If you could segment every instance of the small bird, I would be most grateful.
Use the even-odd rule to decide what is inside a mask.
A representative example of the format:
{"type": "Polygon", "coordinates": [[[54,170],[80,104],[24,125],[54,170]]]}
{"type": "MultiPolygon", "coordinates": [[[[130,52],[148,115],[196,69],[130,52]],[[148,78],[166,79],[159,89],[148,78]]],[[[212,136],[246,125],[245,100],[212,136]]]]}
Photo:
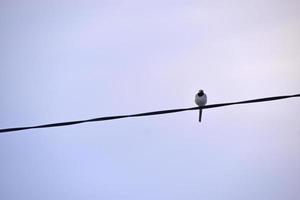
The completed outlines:
{"type": "MultiPolygon", "coordinates": [[[[199,107],[205,106],[207,102],[207,97],[203,90],[199,90],[199,91],[195,96],[195,102],[199,107]]],[[[199,122],[201,122],[202,114],[202,110],[200,107],[199,111],[199,122]]]]}

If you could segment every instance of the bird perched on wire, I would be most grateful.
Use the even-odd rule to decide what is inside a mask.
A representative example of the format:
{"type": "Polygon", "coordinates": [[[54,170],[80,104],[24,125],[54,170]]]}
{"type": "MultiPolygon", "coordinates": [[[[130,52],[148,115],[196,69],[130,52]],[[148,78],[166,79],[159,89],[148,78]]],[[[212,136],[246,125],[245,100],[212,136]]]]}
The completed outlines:
{"type": "Polygon", "coordinates": [[[207,97],[203,90],[199,90],[199,91],[195,96],[195,103],[200,107],[199,112],[199,122],[201,122],[202,115],[202,111],[201,107],[206,105],[207,101],[207,97]]]}

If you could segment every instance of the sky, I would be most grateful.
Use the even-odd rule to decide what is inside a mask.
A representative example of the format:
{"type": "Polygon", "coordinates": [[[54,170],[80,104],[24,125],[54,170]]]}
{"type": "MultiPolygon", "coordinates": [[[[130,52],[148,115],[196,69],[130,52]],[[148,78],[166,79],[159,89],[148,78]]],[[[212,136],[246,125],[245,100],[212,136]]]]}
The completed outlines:
{"type": "MultiPolygon", "coordinates": [[[[194,107],[194,94],[201,88],[207,93],[209,104],[244,100],[271,96],[295,94],[300,93],[300,11],[300,0],[257,0],[249,1],[241,0],[211,1],[205,0],[154,0],[150,1],[60,0],[0,0],[0,127],[4,128],[92,118],[111,115],[128,114],[164,109],[194,107]]],[[[226,107],[204,110],[201,125],[198,121],[198,111],[192,111],[166,115],[83,124],[73,126],[6,133],[0,134],[0,199],[10,200],[65,199],[79,200],[86,199],[129,200],[142,199],[175,200],[186,199],[227,200],[250,199],[279,200],[300,200],[300,127],[299,122],[300,102],[297,98],[271,102],[226,107]]]]}

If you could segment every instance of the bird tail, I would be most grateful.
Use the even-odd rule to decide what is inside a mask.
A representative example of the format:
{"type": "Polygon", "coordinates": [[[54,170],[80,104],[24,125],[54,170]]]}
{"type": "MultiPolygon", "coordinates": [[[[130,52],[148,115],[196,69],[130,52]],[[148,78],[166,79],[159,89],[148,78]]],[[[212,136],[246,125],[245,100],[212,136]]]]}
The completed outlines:
{"type": "Polygon", "coordinates": [[[201,122],[202,116],[202,109],[200,107],[199,112],[199,122],[201,122]]]}

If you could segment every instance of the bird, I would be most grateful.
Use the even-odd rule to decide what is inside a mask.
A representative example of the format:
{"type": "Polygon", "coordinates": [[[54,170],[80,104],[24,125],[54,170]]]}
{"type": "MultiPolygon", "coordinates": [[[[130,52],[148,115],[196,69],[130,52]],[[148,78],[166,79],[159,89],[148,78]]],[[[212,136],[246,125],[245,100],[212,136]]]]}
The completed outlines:
{"type": "Polygon", "coordinates": [[[202,109],[201,107],[206,105],[207,101],[207,96],[204,92],[203,90],[199,90],[197,94],[195,96],[195,103],[200,107],[199,110],[199,122],[201,122],[202,114],[202,109]]]}

